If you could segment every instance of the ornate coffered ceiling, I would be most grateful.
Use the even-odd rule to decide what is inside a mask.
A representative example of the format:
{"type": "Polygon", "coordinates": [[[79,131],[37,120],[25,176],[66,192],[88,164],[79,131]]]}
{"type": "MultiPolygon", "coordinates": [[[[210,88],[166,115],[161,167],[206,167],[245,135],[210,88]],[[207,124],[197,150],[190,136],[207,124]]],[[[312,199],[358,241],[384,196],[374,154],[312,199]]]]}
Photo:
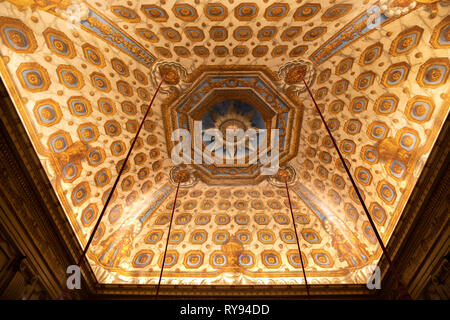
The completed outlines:
{"type": "MultiPolygon", "coordinates": [[[[282,164],[296,155],[298,150],[302,111],[301,103],[293,93],[289,91],[290,99],[277,91],[275,82],[279,82],[279,78],[268,69],[261,66],[208,66],[204,65],[193,73],[189,78],[184,80],[186,85],[190,87],[184,94],[176,90],[163,103],[162,108],[168,149],[172,150],[174,144],[172,137],[174,130],[181,129],[189,130],[191,136],[192,158],[189,162],[193,163],[197,175],[208,184],[220,185],[258,184],[266,178],[260,169],[264,164],[259,161],[254,163],[249,160],[258,148],[258,142],[253,142],[254,146],[249,149],[248,144],[240,157],[237,153],[236,146],[232,147],[223,140],[223,145],[228,151],[221,151],[225,158],[220,164],[211,157],[206,157],[202,160],[195,162],[197,155],[204,155],[204,150],[208,145],[209,150],[219,152],[210,143],[212,138],[204,136],[201,144],[196,145],[194,135],[196,131],[194,121],[201,121],[203,129],[218,129],[225,138],[227,126],[232,125],[244,130],[266,130],[267,142],[263,145],[270,149],[275,146],[271,143],[272,129],[279,129],[279,141],[278,145],[279,161],[282,164]],[[250,106],[249,111],[242,105],[230,107],[226,104],[230,101],[234,104],[240,102],[250,106]],[[252,118],[245,119],[245,114],[252,115],[252,118]],[[228,161],[230,157],[235,157],[234,161],[228,161]],[[232,101],[233,97],[237,97],[238,101],[232,101]],[[216,112],[222,112],[219,117],[216,112]]],[[[259,142],[260,147],[265,142],[259,142]]]]}
{"type": "MultiPolygon", "coordinates": [[[[219,127],[230,120],[233,126],[279,128],[282,134],[280,164],[290,172],[290,187],[308,279],[315,284],[364,284],[370,271],[365,267],[378,262],[381,252],[343,168],[308,95],[297,74],[303,71],[359,186],[384,242],[388,242],[449,110],[449,1],[382,0],[378,10],[370,7],[378,1],[221,1],[156,1],[57,1],[9,0],[0,2],[1,74],[45,170],[81,244],[85,245],[162,74],[169,76],[155,102],[87,257],[100,283],[157,284],[174,194],[173,172],[178,170],[170,158],[172,130],[192,127],[194,119],[219,127]],[[380,22],[379,28],[371,28],[373,22],[380,22]],[[230,108],[230,100],[240,107],[230,108]]],[[[260,175],[258,166],[215,167],[205,164],[187,166],[193,177],[180,191],[162,284],[295,284],[303,281],[285,190],[273,178],[260,175]]]]}

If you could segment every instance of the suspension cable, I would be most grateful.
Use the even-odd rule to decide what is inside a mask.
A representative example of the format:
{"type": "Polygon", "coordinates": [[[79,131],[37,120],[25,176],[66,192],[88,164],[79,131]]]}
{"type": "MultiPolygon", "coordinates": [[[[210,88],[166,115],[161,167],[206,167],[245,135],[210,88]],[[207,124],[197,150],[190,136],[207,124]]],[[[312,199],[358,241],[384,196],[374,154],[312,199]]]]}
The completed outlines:
{"type": "Polygon", "coordinates": [[[378,231],[363,199],[358,187],[355,182],[345,161],[329,128],[317,103],[308,85],[305,80],[302,72],[299,72],[301,78],[310,96],[313,101],[317,111],[329,135],[348,176],[351,182],[361,204],[366,215],[373,230],[375,234],[379,244],[385,256],[395,278],[397,282],[398,286],[398,290],[401,298],[412,299],[408,292],[406,288],[403,284],[395,266],[394,266],[378,231]]]}
{"type": "Polygon", "coordinates": [[[287,179],[285,179],[286,193],[287,191],[288,200],[292,219],[293,223],[296,240],[299,253],[300,260],[302,268],[304,280],[305,282],[307,294],[308,299],[310,299],[310,294],[309,287],[306,276],[302,254],[299,242],[294,215],[293,212],[292,207],[289,190],[287,182],[287,179]]]}
{"type": "MultiPolygon", "coordinates": [[[[87,243],[81,255],[78,260],[76,266],[80,267],[83,262],[89,248],[94,238],[95,234],[98,229],[102,219],[111,200],[121,176],[125,169],[129,158],[131,154],[140,132],[143,126],[160,88],[165,80],[165,75],[163,75],[161,80],[158,86],[146,111],[129,149],[127,154],[124,160],[110,192],[105,203],[97,221],[91,233],[87,243]]],[[[68,296],[68,289],[64,288],[60,294],[59,299],[63,299],[68,296]]]]}
{"type": "Polygon", "coordinates": [[[181,181],[182,180],[178,181],[176,192],[172,209],[168,233],[166,241],[165,249],[163,257],[161,270],[160,273],[159,279],[155,296],[155,300],[159,299],[158,298],[160,287],[162,277],[164,268],[168,245],[170,238],[171,229],[173,220],[174,213],[176,205],[177,197],[181,181]]]}

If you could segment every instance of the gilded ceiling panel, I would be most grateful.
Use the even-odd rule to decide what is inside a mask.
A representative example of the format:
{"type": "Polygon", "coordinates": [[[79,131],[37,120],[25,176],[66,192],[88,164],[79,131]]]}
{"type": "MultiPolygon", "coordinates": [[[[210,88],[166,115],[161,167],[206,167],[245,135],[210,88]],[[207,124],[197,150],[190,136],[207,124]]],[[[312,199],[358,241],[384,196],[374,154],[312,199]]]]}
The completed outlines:
{"type": "MultiPolygon", "coordinates": [[[[172,176],[178,168],[171,160],[171,131],[181,128],[192,128],[194,119],[219,128],[281,129],[286,147],[280,157],[280,165],[291,174],[289,184],[308,281],[319,284],[353,284],[366,282],[370,271],[365,267],[378,263],[381,253],[372,230],[321,121],[298,74],[302,71],[350,168],[384,242],[388,242],[449,111],[449,1],[383,0],[379,1],[259,1],[185,2],[166,0],[151,3],[144,1],[58,1],[8,0],[0,3],[1,75],[51,183],[82,246],[87,242],[162,74],[167,77],[148,117],[87,256],[100,283],[156,284],[158,280],[176,186],[172,176]],[[192,108],[184,109],[192,101],[192,108]]],[[[297,284],[303,282],[286,193],[272,176],[260,176],[258,166],[243,167],[233,164],[225,169],[207,165],[187,166],[193,177],[180,189],[162,284],[297,284]]]]}

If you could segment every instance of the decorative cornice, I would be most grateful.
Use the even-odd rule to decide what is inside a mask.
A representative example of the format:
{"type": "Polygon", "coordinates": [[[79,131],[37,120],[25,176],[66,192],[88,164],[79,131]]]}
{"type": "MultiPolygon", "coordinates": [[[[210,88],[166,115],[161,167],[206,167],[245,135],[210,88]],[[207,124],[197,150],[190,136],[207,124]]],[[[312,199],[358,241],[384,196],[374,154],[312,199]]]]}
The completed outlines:
{"type": "MultiPolygon", "coordinates": [[[[439,252],[443,248],[448,248],[449,231],[449,219],[448,214],[450,191],[449,153],[450,149],[449,138],[450,126],[447,120],[431,152],[427,162],[420,176],[389,243],[387,249],[393,257],[393,262],[397,267],[402,279],[406,283],[413,298],[417,298],[420,293],[419,288],[423,287],[430,275],[424,269],[431,270],[433,265],[440,258],[435,255],[445,255],[445,252],[439,252]]],[[[383,283],[388,293],[395,288],[395,282],[389,271],[386,259],[383,257],[380,264],[383,276],[383,283]]]]}
{"type": "MultiPolygon", "coordinates": [[[[186,298],[186,297],[200,299],[241,298],[245,299],[254,298],[264,298],[268,299],[272,298],[283,299],[307,299],[307,294],[304,286],[292,285],[279,286],[271,285],[243,286],[229,286],[225,285],[209,286],[191,286],[187,285],[179,286],[168,286],[166,285],[161,287],[159,296],[165,299],[176,299],[181,297],[186,298]]],[[[328,299],[332,298],[363,299],[377,299],[377,292],[369,291],[365,285],[314,285],[309,287],[312,298],[324,298],[328,299]]],[[[156,286],[117,285],[98,285],[97,292],[103,296],[109,296],[126,295],[136,298],[151,297],[155,295],[156,286]]]]}
{"type": "MultiPolygon", "coordinates": [[[[1,82],[0,97],[2,104],[0,112],[0,168],[3,178],[0,188],[1,199],[0,204],[5,213],[0,221],[23,254],[27,256],[35,271],[37,271],[50,296],[56,298],[65,283],[67,266],[73,264],[81,249],[47,178],[8,94],[1,82]]],[[[86,277],[90,278],[88,269],[83,268],[86,277]]]]}

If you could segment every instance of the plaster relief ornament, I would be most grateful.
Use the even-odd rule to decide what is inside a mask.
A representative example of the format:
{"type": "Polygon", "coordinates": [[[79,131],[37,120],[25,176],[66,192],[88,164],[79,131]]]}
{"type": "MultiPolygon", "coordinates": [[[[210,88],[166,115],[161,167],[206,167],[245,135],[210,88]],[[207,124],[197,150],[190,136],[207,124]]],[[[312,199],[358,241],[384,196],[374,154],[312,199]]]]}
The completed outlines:
{"type": "Polygon", "coordinates": [[[25,10],[29,9],[33,10],[33,11],[37,9],[45,11],[56,11],[54,12],[65,10],[72,6],[79,5],[77,6],[86,5],[80,0],[5,0],[11,3],[19,8],[19,10],[25,10]]]}
{"type": "MultiPolygon", "coordinates": [[[[256,141],[249,136],[244,134],[238,135],[239,131],[243,132],[249,130],[255,130],[256,133],[259,128],[253,126],[252,119],[256,111],[254,110],[244,114],[237,111],[233,100],[227,112],[223,114],[220,114],[210,110],[211,117],[214,122],[214,128],[219,130],[222,134],[223,138],[222,146],[226,147],[224,152],[218,152],[221,154],[225,153],[226,157],[237,158],[254,155],[258,147],[256,141]],[[245,152],[239,149],[244,148],[245,152]]],[[[207,139],[208,135],[204,134],[204,141],[209,146],[215,140],[207,139]]],[[[213,152],[217,152],[217,148],[212,147],[209,149],[213,152]]]]}
{"type": "Polygon", "coordinates": [[[348,267],[351,267],[364,265],[369,262],[371,254],[368,250],[367,246],[360,240],[356,234],[352,231],[335,215],[329,215],[328,219],[324,219],[323,223],[324,227],[328,234],[330,234],[332,238],[332,246],[337,252],[339,260],[347,263],[348,267]]]}
{"type": "Polygon", "coordinates": [[[11,3],[18,7],[21,10],[25,10],[29,8],[33,10],[38,9],[44,10],[48,10],[56,8],[63,9],[67,8],[71,3],[71,1],[69,0],[52,0],[48,1],[36,0],[6,0],[6,1],[11,3]]]}
{"type": "MultiPolygon", "coordinates": [[[[380,0],[379,6],[380,6],[381,13],[388,17],[398,17],[402,15],[406,14],[413,10],[418,4],[425,4],[430,5],[438,2],[441,0],[380,0]]],[[[444,0],[443,3],[449,3],[449,0],[444,0]]]]}
{"type": "Polygon", "coordinates": [[[59,10],[62,17],[70,23],[70,28],[73,29],[79,29],[80,24],[82,20],[84,20],[88,19],[89,15],[89,10],[86,4],[80,1],[72,1],[72,4],[63,10],[59,10]]]}
{"type": "MultiPolygon", "coordinates": [[[[380,155],[380,161],[385,162],[396,160],[406,164],[411,160],[411,153],[406,150],[398,145],[397,141],[391,137],[387,137],[389,138],[384,139],[377,144],[378,151],[380,155]]],[[[409,137],[407,137],[403,140],[412,139],[409,137]]]]}
{"type": "Polygon", "coordinates": [[[198,181],[198,178],[197,178],[192,170],[186,166],[175,166],[177,167],[172,167],[169,174],[169,179],[172,185],[177,185],[179,181],[180,183],[180,187],[185,188],[190,188],[196,185],[198,181]]]}
{"type": "Polygon", "coordinates": [[[160,62],[155,64],[151,72],[150,78],[152,83],[154,87],[157,87],[161,80],[163,75],[165,75],[165,80],[163,84],[160,89],[161,92],[166,94],[170,93],[173,89],[183,92],[187,87],[183,80],[187,77],[188,72],[181,64],[173,62],[160,62]]]}
{"type": "Polygon", "coordinates": [[[299,59],[287,63],[281,66],[277,74],[281,81],[280,89],[285,92],[289,90],[299,95],[307,90],[301,78],[300,73],[302,74],[308,86],[311,86],[315,80],[316,76],[316,72],[311,62],[305,61],[299,59]]]}
{"type": "Polygon", "coordinates": [[[14,5],[21,11],[26,11],[29,18],[30,18],[33,11],[40,10],[52,13],[62,18],[70,23],[69,28],[72,29],[79,29],[79,26],[82,20],[86,20],[89,15],[89,9],[86,3],[82,0],[5,0],[14,5]]]}
{"type": "Polygon", "coordinates": [[[121,228],[110,234],[108,238],[104,240],[99,244],[101,248],[97,256],[100,263],[107,268],[117,268],[120,264],[122,260],[130,256],[132,248],[133,236],[133,232],[134,226],[132,225],[125,228],[121,228]]]}
{"type": "Polygon", "coordinates": [[[272,185],[276,187],[283,188],[285,187],[285,183],[287,180],[288,185],[293,185],[296,181],[296,173],[294,169],[290,166],[288,165],[289,166],[284,166],[280,168],[276,174],[268,178],[268,182],[272,185]]]}
{"type": "Polygon", "coordinates": [[[234,234],[226,244],[222,246],[222,249],[225,255],[228,267],[232,268],[233,271],[238,271],[240,268],[239,259],[244,249],[242,245],[237,239],[234,234]]]}

